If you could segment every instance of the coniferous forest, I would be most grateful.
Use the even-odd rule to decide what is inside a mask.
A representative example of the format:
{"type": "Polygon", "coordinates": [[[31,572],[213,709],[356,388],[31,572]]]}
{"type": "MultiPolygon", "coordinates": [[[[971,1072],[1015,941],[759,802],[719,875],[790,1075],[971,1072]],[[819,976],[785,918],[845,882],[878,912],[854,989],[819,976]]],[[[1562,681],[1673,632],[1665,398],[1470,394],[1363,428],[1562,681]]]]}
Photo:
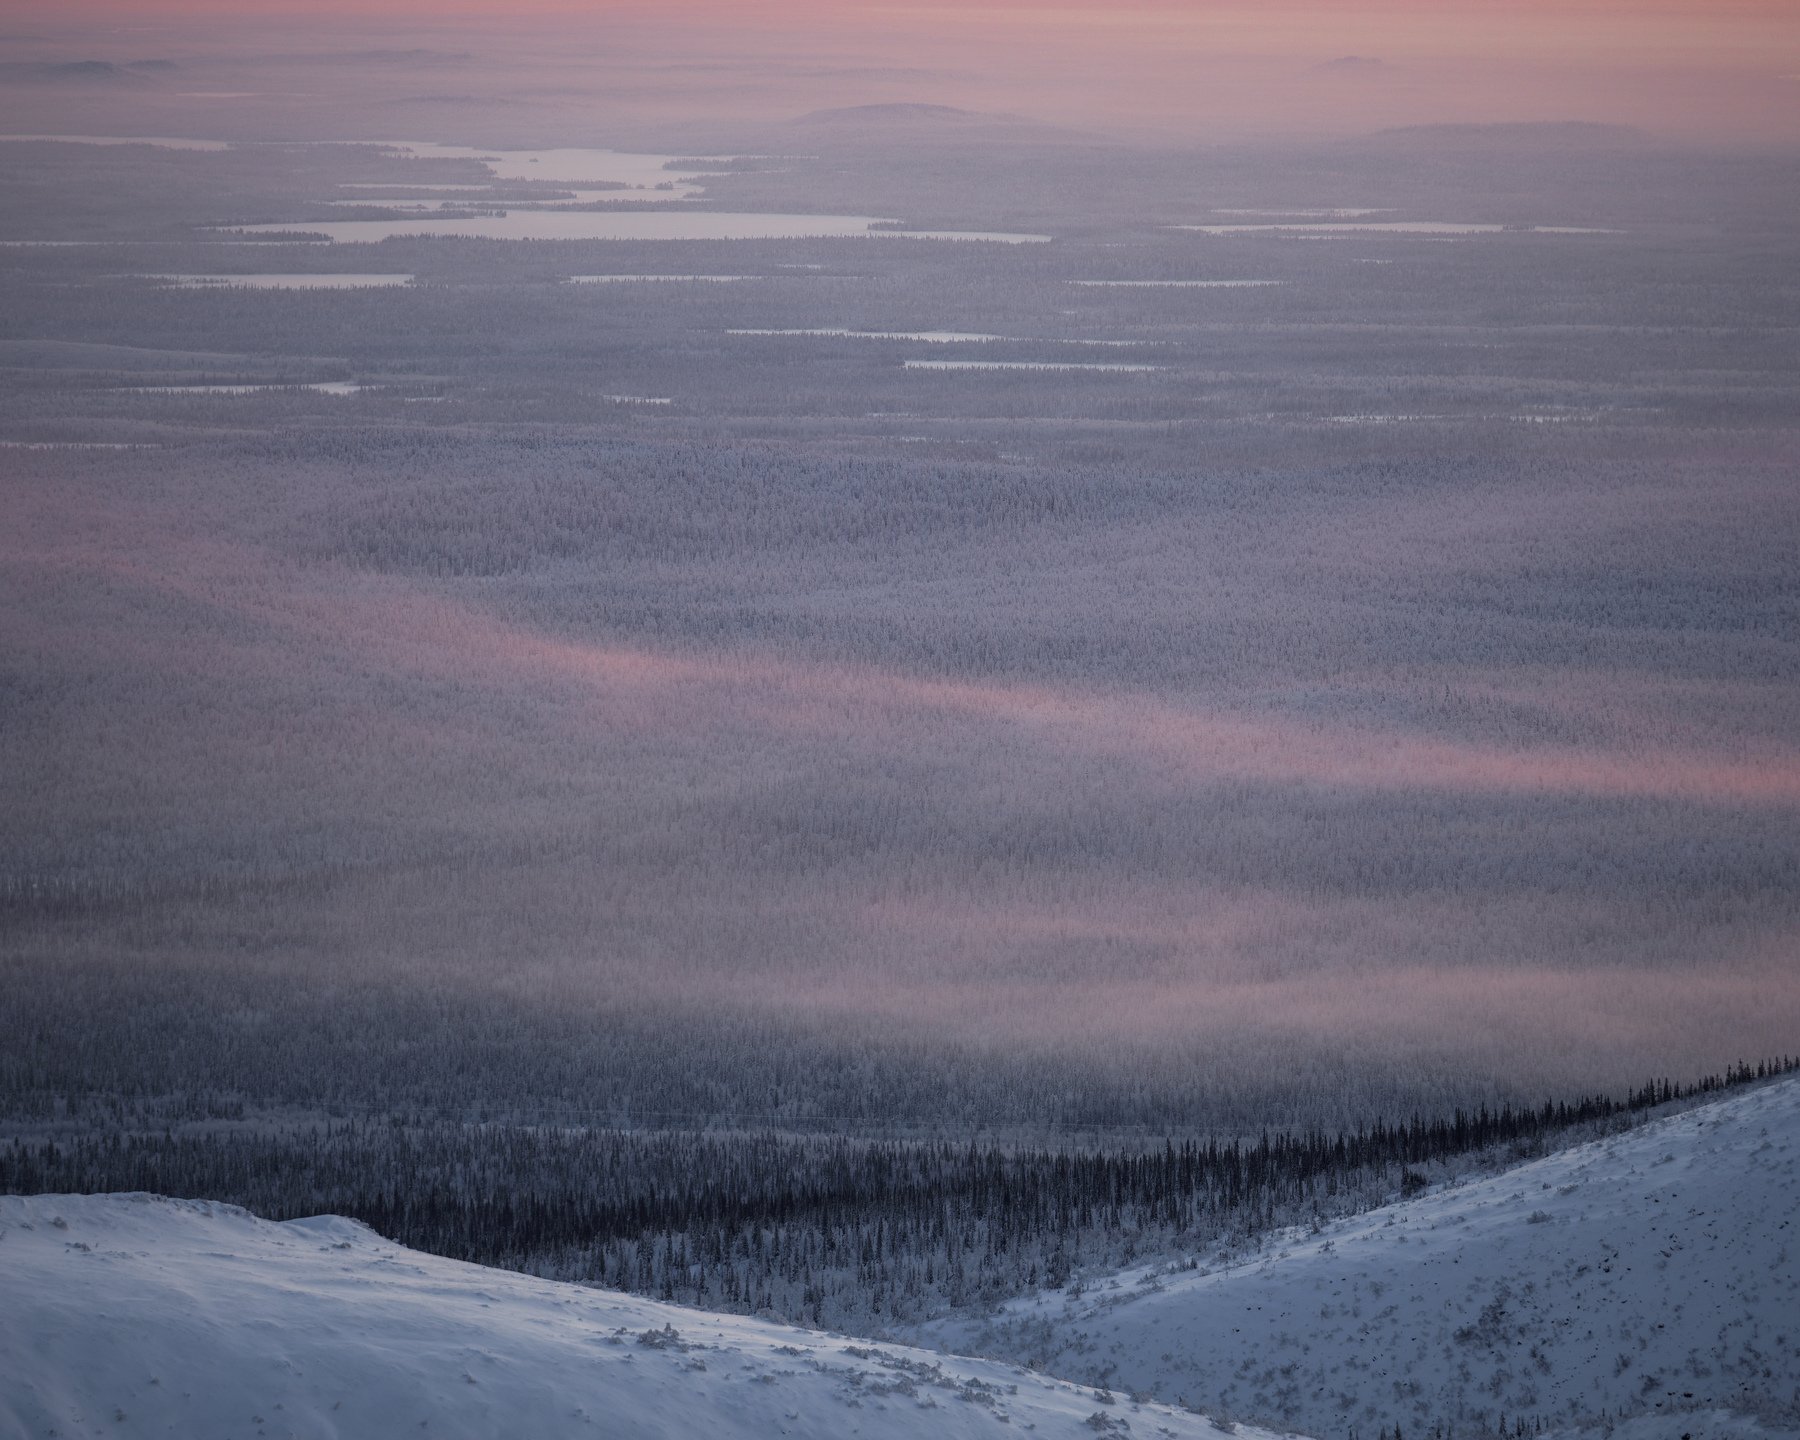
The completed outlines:
{"type": "Polygon", "coordinates": [[[1278,1230],[1354,1213],[1447,1177],[1515,1162],[1635,1123],[1644,1114],[1800,1070],[1800,1060],[1780,1057],[1685,1084],[1649,1082],[1621,1100],[1602,1096],[1370,1125],[1350,1133],[1302,1132],[1111,1149],[885,1140],[734,1131],[620,1131],[562,1126],[474,1125],[398,1115],[301,1126],[139,1133],[78,1131],[61,1139],[17,1140],[0,1152],[0,1193],[143,1191],[230,1201],[276,1219],[327,1213],[359,1218],[384,1236],[435,1254],[606,1286],[709,1309],[761,1314],[857,1333],[973,1309],[1158,1257],[1186,1268],[1267,1243],[1278,1230]]]}
{"type": "MultiPolygon", "coordinates": [[[[274,29],[243,50],[200,26],[167,61],[44,62],[35,32],[0,37],[0,1195],[138,1191],[236,1204],[276,1221],[336,1213],[419,1251],[686,1305],[891,1339],[1144,1272],[1195,1277],[1398,1198],[1439,1192],[1795,1071],[1800,947],[1800,151],[1579,119],[1116,134],[995,109],[912,103],[923,67],[782,72],[780,84],[887,96],[725,116],[684,33],[655,82],[686,98],[624,121],[631,59],[534,53],[521,31],[469,27],[467,47],[296,50],[274,29]]],[[[1287,77],[1302,110],[1327,93],[1398,111],[1418,75],[1352,55],[1287,77]]]]}

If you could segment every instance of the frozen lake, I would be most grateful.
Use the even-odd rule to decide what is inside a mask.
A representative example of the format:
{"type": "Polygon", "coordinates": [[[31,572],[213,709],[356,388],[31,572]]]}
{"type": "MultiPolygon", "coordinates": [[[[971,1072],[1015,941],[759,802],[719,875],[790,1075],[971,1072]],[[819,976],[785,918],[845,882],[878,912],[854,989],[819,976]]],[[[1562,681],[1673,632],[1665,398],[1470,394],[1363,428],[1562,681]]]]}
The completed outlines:
{"type": "Polygon", "coordinates": [[[1473,415],[1468,414],[1384,413],[1341,414],[1322,417],[1327,423],[1345,425],[1393,425],[1423,423],[1481,423],[1554,424],[1597,421],[1604,417],[1597,411],[1570,411],[1556,414],[1522,413],[1473,415]]]}
{"type": "Polygon", "coordinates": [[[1243,217],[1260,217],[1270,219],[1306,219],[1323,221],[1354,220],[1376,215],[1393,213],[1393,207],[1317,207],[1274,209],[1266,208],[1239,208],[1214,207],[1211,214],[1243,217]]]}
{"type": "Polygon", "coordinates": [[[1164,343],[1154,340],[1132,340],[1056,337],[1026,337],[977,332],[939,330],[917,331],[862,331],[842,327],[754,328],[729,328],[722,333],[735,336],[852,338],[885,341],[908,341],[938,344],[967,343],[1003,343],[1047,345],[1094,346],[1114,348],[1125,348],[1164,343]]]}
{"type": "Polygon", "coordinates": [[[511,208],[506,214],[443,219],[427,217],[392,220],[299,221],[212,228],[222,233],[242,235],[322,234],[335,243],[371,243],[401,237],[576,241],[712,240],[874,237],[1025,243],[1046,241],[1051,237],[983,232],[908,231],[890,228],[900,222],[877,217],[679,210],[594,212],[511,208]]]}
{"type": "Polygon", "coordinates": [[[1155,279],[1118,279],[1114,280],[1074,280],[1067,282],[1073,285],[1094,288],[1251,288],[1277,286],[1289,283],[1283,280],[1261,279],[1234,279],[1212,280],[1186,279],[1159,280],[1155,279]]]}
{"type": "MultiPolygon", "coordinates": [[[[906,230],[898,219],[861,215],[752,213],[693,210],[687,204],[703,195],[700,182],[731,157],[686,157],[591,148],[499,149],[403,140],[326,143],[370,146],[406,160],[472,162],[486,170],[488,181],[340,181],[337,195],[317,201],[323,206],[374,205],[420,212],[399,218],[303,221],[205,227],[210,233],[240,236],[322,234],[334,243],[373,243],[399,236],[580,241],[794,239],[869,236],[1021,243],[1047,243],[1049,235],[967,231],[906,230]],[[539,183],[565,193],[523,199],[494,197],[492,187],[539,183]],[[587,204],[658,207],[594,211],[567,208],[587,204]],[[457,216],[434,212],[483,207],[491,213],[457,216]],[[365,193],[347,199],[344,188],[365,193]]],[[[227,151],[235,142],[187,138],[49,135],[10,135],[0,140],[65,142],[99,145],[146,144],[197,151],[227,151]]]]}
{"type": "Polygon", "coordinates": [[[905,368],[920,370],[1014,370],[1039,371],[1140,372],[1158,371],[1165,367],[1146,364],[1089,362],[1006,361],[908,359],[903,362],[905,368]]]}
{"type": "MultiPolygon", "coordinates": [[[[1011,244],[1039,244],[1048,243],[1055,237],[1037,233],[933,230],[873,230],[871,234],[892,236],[900,238],[958,241],[978,241],[1011,244]]],[[[895,222],[880,222],[886,224],[895,222]]]]}
{"type": "Polygon", "coordinates": [[[376,142],[383,148],[412,158],[470,160],[483,164],[496,180],[542,182],[570,185],[590,184],[623,185],[628,190],[603,192],[621,198],[665,200],[687,198],[700,193],[696,178],[708,175],[707,165],[726,162],[733,157],[700,157],[626,152],[592,148],[556,148],[533,150],[490,149],[413,141],[376,142]]]}
{"type": "Polygon", "coordinates": [[[613,274],[609,275],[576,275],[568,277],[568,283],[583,284],[692,282],[709,283],[731,283],[768,278],[763,276],[743,275],[671,274],[613,274]]]}
{"type": "Polygon", "coordinates": [[[154,394],[201,394],[238,395],[281,390],[309,391],[336,396],[346,396],[358,393],[373,387],[353,382],[272,383],[255,383],[149,386],[120,387],[121,393],[154,394]]]}
{"type": "Polygon", "coordinates": [[[259,273],[255,274],[150,274],[138,278],[159,281],[172,287],[200,289],[334,290],[401,287],[409,284],[416,278],[411,274],[310,274],[259,273]]]}
{"type": "Polygon", "coordinates": [[[724,334],[740,336],[804,336],[852,338],[892,341],[920,341],[930,343],[994,342],[1006,340],[1011,337],[983,333],[946,331],[884,332],[858,331],[845,328],[819,327],[814,328],[761,329],[753,328],[727,329],[724,334]]]}
{"type": "Polygon", "coordinates": [[[1310,222],[1295,221],[1271,223],[1241,223],[1210,225],[1179,225],[1168,227],[1175,230],[1218,235],[1263,232],[1291,232],[1310,235],[1389,235],[1466,236],[1513,233],[1528,234],[1618,234],[1623,232],[1592,227],[1507,225],[1490,223],[1411,221],[1328,221],[1310,222]]]}
{"type": "Polygon", "coordinates": [[[333,207],[380,208],[414,214],[425,214],[472,209],[514,209],[545,210],[600,203],[627,203],[635,205],[651,202],[685,201],[694,197],[657,195],[631,190],[560,187],[543,196],[498,198],[491,192],[478,191],[434,198],[421,198],[415,194],[398,199],[374,194],[350,198],[333,198],[322,202],[333,207]]]}

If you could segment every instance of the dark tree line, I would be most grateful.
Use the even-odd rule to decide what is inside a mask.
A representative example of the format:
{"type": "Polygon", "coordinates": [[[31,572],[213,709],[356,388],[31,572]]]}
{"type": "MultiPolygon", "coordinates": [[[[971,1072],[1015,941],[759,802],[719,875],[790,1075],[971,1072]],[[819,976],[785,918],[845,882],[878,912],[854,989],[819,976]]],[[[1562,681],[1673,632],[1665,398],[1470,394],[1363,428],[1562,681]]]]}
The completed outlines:
{"type": "Polygon", "coordinates": [[[1128,1263],[1139,1256],[1239,1244],[1279,1227],[1364,1208],[1424,1183],[1431,1167],[1486,1151],[1505,1158],[1536,1154],[1658,1106],[1800,1070],[1800,1060],[1783,1056],[1683,1085],[1658,1079],[1619,1099],[1603,1096],[1376,1123],[1347,1133],[1283,1132],[1247,1140],[1167,1140],[1160,1148],[1079,1150],[735,1132],[626,1131],[364,1118],[281,1131],[174,1134],[88,1133],[69,1140],[17,1140],[0,1154],[0,1190],[12,1193],[146,1191],[233,1201],[274,1220],[330,1211],[351,1216],[402,1244],[455,1258],[580,1280],[726,1310],[771,1313],[815,1323],[869,1327],[1072,1281],[1082,1269],[1128,1263]]]}

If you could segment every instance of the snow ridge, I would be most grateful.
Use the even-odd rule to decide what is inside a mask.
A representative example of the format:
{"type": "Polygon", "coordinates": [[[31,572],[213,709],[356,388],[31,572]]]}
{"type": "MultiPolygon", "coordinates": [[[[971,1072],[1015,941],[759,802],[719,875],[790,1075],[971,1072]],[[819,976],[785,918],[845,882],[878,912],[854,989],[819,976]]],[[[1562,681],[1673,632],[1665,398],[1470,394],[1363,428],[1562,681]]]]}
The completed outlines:
{"type": "Polygon", "coordinates": [[[177,1436],[190,1440],[266,1437],[489,1440],[813,1437],[817,1440],[1119,1435],[1218,1438],[1205,1417],[1048,1379],[1000,1362],[960,1359],[679,1307],[442,1259],[393,1245],[358,1223],[334,1217],[271,1224],[233,1206],[139,1195],[0,1197],[0,1437],[177,1436]]]}
{"type": "Polygon", "coordinates": [[[1028,1361],[1058,1373],[1321,1434],[1371,1436],[1400,1422],[1411,1436],[1430,1424],[1517,1421],[1581,1429],[1625,1417],[1711,1416],[1705,1426],[1673,1425],[1668,1434],[1800,1434],[1800,1081],[1788,1079],[1504,1172],[1320,1228],[1282,1234],[1258,1256],[1216,1271],[1144,1266],[1079,1294],[1038,1295],[1009,1305],[995,1321],[930,1326],[932,1342],[1028,1361]]]}

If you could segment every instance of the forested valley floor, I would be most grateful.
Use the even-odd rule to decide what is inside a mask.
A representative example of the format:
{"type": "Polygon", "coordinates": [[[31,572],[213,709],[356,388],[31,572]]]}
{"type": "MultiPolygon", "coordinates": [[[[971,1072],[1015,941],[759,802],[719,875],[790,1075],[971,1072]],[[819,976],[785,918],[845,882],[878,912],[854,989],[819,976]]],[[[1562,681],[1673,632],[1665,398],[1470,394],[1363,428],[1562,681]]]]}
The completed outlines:
{"type": "Polygon", "coordinates": [[[1186,1266],[1262,1243],[1276,1230],[1354,1214],[1453,1174],[1500,1167],[1637,1124],[1646,1115],[1799,1070],[1800,1059],[1779,1057],[1686,1084],[1650,1082],[1619,1101],[1604,1096],[1377,1124],[1333,1135],[1321,1131],[1085,1148],[896,1141],[733,1131],[631,1131],[468,1123],[399,1114],[287,1126],[216,1124],[133,1132],[89,1126],[58,1138],[16,1138],[0,1150],[0,1193],[146,1192],[229,1201],[275,1221],[328,1213],[355,1218],[412,1249],[696,1306],[860,1333],[981,1309],[1036,1290],[1079,1289],[1082,1277],[1157,1258],[1186,1266]]]}

